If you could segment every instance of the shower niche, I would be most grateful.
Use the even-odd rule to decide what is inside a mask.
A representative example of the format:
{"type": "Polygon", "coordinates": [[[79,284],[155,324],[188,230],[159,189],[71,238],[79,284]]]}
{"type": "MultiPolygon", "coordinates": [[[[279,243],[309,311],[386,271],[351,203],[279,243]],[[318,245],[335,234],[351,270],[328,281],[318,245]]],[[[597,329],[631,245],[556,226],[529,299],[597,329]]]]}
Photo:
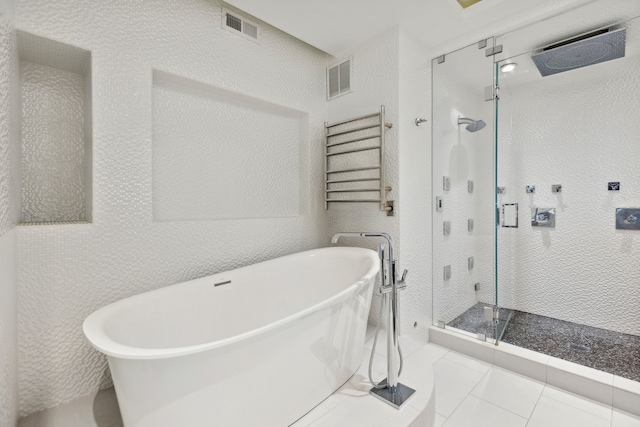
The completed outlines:
{"type": "Polygon", "coordinates": [[[22,112],[21,117],[22,184],[21,225],[83,223],[92,221],[92,128],[91,53],[85,50],[25,32],[17,31],[17,35],[20,69],[22,112]]]}

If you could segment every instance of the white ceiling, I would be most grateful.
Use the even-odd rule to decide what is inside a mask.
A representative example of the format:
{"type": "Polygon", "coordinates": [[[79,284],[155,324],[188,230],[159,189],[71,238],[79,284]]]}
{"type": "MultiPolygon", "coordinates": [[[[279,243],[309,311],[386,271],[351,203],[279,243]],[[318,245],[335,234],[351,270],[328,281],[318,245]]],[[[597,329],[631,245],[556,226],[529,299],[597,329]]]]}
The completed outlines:
{"type": "Polygon", "coordinates": [[[589,3],[594,0],[484,0],[464,10],[455,0],[224,0],[229,4],[292,35],[297,38],[334,56],[338,56],[397,26],[412,35],[428,49],[433,49],[435,53],[445,53],[436,49],[449,45],[451,49],[461,46],[453,44],[457,40],[467,44],[472,37],[482,38],[494,35],[497,28],[509,28],[527,20],[533,15],[542,16],[555,13],[572,5],[589,3]]]}

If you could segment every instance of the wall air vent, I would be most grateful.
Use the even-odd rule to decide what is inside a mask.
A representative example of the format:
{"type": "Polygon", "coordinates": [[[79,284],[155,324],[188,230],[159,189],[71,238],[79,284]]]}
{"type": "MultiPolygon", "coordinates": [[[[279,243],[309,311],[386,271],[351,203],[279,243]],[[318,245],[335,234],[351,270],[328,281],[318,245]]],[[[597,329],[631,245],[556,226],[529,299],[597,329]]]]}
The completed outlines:
{"type": "Polygon", "coordinates": [[[255,23],[246,19],[245,17],[237,13],[222,7],[222,27],[227,30],[236,34],[244,37],[257,43],[259,39],[259,26],[255,23]]]}
{"type": "Polygon", "coordinates": [[[330,100],[337,97],[351,92],[352,57],[348,59],[344,60],[337,64],[327,68],[327,99],[330,100]]]}

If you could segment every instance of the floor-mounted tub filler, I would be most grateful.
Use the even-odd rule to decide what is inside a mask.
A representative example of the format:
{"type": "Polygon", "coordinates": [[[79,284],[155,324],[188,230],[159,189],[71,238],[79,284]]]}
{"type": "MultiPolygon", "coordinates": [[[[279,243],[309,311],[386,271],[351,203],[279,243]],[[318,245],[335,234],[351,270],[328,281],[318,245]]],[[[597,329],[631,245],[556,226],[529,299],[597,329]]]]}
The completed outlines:
{"type": "Polygon", "coordinates": [[[367,249],[339,247],[307,251],[148,292],[119,301],[98,310],[86,319],[83,326],[85,334],[94,347],[107,355],[125,427],[226,426],[288,426],[328,397],[350,378],[360,366],[373,287],[380,264],[376,252],[367,249]]]}
{"type": "Polygon", "coordinates": [[[377,322],[377,327],[369,364],[369,379],[373,387],[369,393],[398,410],[414,395],[415,390],[399,382],[399,377],[402,370],[403,358],[399,342],[399,334],[398,291],[406,286],[405,279],[408,271],[405,269],[399,281],[396,276],[396,264],[391,236],[387,233],[375,232],[342,232],[334,235],[332,239],[333,244],[337,243],[340,237],[357,237],[382,238],[386,240],[387,244],[380,244],[379,249],[380,264],[381,268],[379,292],[383,297],[377,322]],[[387,342],[387,377],[382,381],[376,383],[372,377],[372,368],[376,347],[379,328],[382,322],[382,314],[386,306],[387,342]],[[388,257],[384,256],[388,251],[388,257]]]}

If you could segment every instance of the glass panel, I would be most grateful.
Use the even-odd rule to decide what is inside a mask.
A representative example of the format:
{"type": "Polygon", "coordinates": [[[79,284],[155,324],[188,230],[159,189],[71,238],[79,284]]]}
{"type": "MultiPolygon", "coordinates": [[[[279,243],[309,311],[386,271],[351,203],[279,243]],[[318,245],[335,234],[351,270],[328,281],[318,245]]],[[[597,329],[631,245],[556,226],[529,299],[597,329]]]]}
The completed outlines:
{"type": "MultiPolygon", "coordinates": [[[[627,362],[635,359],[640,349],[640,263],[639,231],[627,223],[621,230],[616,225],[616,208],[632,208],[640,212],[640,186],[638,177],[640,121],[640,18],[629,18],[639,12],[637,1],[611,0],[596,2],[551,19],[498,38],[496,43],[504,45],[504,53],[495,66],[501,94],[497,107],[497,184],[507,190],[498,196],[498,204],[519,203],[519,228],[498,228],[497,246],[499,301],[502,306],[514,310],[502,339],[507,342],[635,380],[640,382],[640,365],[627,362]],[[609,40],[594,39],[579,45],[566,45],[554,51],[545,51],[544,62],[555,66],[571,64],[584,66],[543,76],[532,59],[543,47],[603,28],[626,31],[626,42],[615,35],[609,40]],[[624,57],[601,62],[608,54],[624,46],[624,57]],[[507,63],[518,64],[511,72],[499,71],[507,63]]],[[[630,212],[617,218],[623,220],[636,215],[630,212]]]]}
{"type": "Polygon", "coordinates": [[[434,207],[432,228],[433,240],[433,323],[476,337],[480,333],[491,339],[495,336],[492,321],[485,321],[485,306],[492,315],[495,302],[494,220],[494,169],[493,100],[485,98],[485,88],[492,89],[494,61],[484,53],[493,46],[492,40],[487,40],[487,45],[481,48],[478,43],[445,55],[444,62],[438,64],[438,59],[433,60],[432,88],[433,112],[432,120],[433,142],[432,146],[433,200],[442,202],[442,209],[434,207]]]}

